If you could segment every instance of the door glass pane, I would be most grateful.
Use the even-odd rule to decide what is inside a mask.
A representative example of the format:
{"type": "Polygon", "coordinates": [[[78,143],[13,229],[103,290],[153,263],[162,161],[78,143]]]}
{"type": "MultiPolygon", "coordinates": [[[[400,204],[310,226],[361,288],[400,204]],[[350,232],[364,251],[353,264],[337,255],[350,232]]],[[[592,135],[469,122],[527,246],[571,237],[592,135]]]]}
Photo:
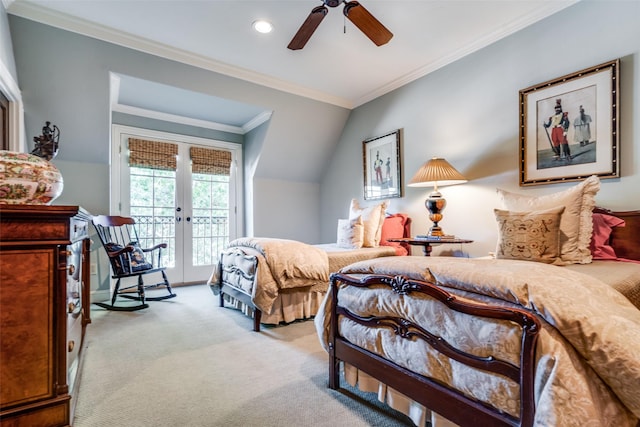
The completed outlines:
{"type": "Polygon", "coordinates": [[[144,248],[149,248],[161,243],[168,243],[168,248],[162,251],[162,266],[170,268],[175,267],[175,215],[174,217],[176,194],[176,171],[171,171],[134,167],[130,167],[130,216],[136,220],[140,241],[140,245],[144,248]]]}
{"type": "Polygon", "coordinates": [[[217,261],[219,252],[225,247],[229,240],[229,176],[202,174],[193,173],[192,178],[192,227],[193,231],[192,244],[192,262],[194,266],[213,265],[217,261]]]}

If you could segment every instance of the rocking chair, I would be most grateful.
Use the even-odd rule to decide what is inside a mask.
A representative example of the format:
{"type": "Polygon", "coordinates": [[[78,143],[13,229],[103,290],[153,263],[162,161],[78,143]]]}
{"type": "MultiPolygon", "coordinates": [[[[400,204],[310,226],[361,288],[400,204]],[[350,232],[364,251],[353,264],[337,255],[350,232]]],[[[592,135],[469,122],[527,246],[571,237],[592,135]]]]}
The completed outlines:
{"type": "Polygon", "coordinates": [[[150,248],[141,248],[134,219],[128,217],[99,215],[93,217],[93,224],[109,259],[113,275],[111,277],[117,280],[111,294],[111,304],[98,302],[94,304],[109,310],[126,311],[133,311],[148,308],[147,301],[157,301],[172,298],[176,296],[172,291],[164,269],[161,265],[161,259],[162,249],[167,249],[167,243],[162,243],[150,248]],[[169,294],[155,297],[149,297],[145,295],[145,289],[165,287],[169,294]],[[162,281],[152,284],[145,284],[142,277],[152,273],[161,273],[162,281]],[[129,306],[116,306],[117,297],[140,301],[140,304],[129,306]],[[137,284],[121,287],[121,280],[137,276],[137,284]]]}

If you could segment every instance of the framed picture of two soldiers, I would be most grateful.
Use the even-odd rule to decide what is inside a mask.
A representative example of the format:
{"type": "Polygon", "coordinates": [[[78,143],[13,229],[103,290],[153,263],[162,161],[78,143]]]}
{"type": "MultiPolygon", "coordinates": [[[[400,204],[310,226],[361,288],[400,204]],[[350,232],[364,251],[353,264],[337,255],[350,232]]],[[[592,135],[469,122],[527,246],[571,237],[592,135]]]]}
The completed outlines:
{"type": "Polygon", "coordinates": [[[619,177],[619,143],[618,139],[619,99],[619,59],[602,64],[529,87],[520,91],[520,186],[526,186],[571,181],[578,181],[593,175],[603,178],[619,177]]]}

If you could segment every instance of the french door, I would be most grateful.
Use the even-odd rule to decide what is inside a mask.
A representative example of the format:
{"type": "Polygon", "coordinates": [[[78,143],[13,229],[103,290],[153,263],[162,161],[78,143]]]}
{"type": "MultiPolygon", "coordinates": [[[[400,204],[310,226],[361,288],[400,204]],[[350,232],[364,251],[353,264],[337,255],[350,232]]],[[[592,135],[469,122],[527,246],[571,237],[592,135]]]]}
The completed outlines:
{"type": "Polygon", "coordinates": [[[159,243],[167,243],[168,247],[163,256],[163,265],[167,267],[168,278],[173,284],[204,282],[209,278],[220,251],[228,242],[241,234],[240,225],[241,212],[239,200],[241,185],[241,146],[236,144],[122,126],[114,124],[112,132],[112,154],[111,175],[112,187],[111,210],[114,214],[133,217],[137,222],[142,247],[149,247],[159,243]],[[220,154],[228,164],[221,169],[208,167],[198,167],[198,152],[220,154]],[[153,157],[168,147],[168,164],[163,160],[150,166],[146,160],[138,161],[136,152],[141,143],[144,147],[151,147],[149,155],[153,157]]]}

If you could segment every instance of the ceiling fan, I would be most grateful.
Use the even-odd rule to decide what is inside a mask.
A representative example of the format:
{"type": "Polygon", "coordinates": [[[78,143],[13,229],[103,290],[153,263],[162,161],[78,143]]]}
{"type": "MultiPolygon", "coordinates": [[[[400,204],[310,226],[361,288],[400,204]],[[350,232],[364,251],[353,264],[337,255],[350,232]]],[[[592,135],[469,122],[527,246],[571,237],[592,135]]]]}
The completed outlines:
{"type": "Polygon", "coordinates": [[[378,46],[386,44],[394,35],[367,10],[358,1],[332,0],[323,0],[323,5],[314,8],[304,22],[287,47],[292,50],[298,50],[303,48],[328,12],[327,6],[332,7],[336,7],[344,2],[343,14],[357,27],[374,43],[378,46]]]}

